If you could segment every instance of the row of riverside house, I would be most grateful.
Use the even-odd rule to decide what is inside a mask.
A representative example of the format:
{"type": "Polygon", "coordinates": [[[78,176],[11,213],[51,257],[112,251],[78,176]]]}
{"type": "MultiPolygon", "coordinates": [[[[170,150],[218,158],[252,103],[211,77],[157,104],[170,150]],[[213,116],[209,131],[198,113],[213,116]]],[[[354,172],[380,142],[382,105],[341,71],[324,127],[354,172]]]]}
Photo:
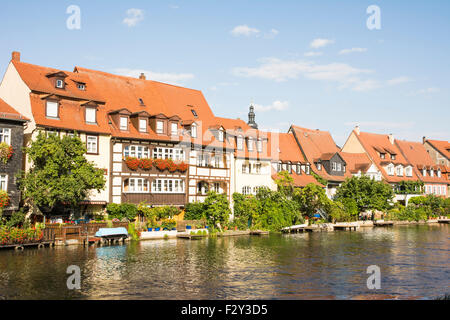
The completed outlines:
{"type": "Polygon", "coordinates": [[[21,201],[16,184],[16,175],[20,169],[28,170],[31,165],[27,158],[22,159],[21,147],[30,145],[40,131],[61,136],[77,133],[86,144],[86,157],[104,171],[107,182],[104,191],[92,193],[82,204],[84,212],[90,214],[103,212],[108,203],[147,203],[153,206],[170,205],[181,207],[190,202],[203,201],[210,190],[226,194],[231,203],[233,193],[254,194],[263,186],[275,191],[278,171],[288,171],[293,178],[295,186],[300,188],[312,183],[322,186],[331,199],[340,184],[353,175],[366,175],[391,184],[397,192],[396,200],[407,202],[412,195],[405,194],[399,186],[401,181],[424,181],[424,191],[448,198],[450,149],[448,141],[433,141],[424,139],[423,143],[399,141],[390,136],[360,132],[358,127],[353,131],[342,149],[337,146],[329,132],[291,126],[286,134],[258,130],[252,105],[248,121],[216,117],[200,91],[148,80],[143,73],[139,78],[125,77],[79,67],[70,72],[21,62],[19,52],[13,52],[12,58],[0,86],[0,141],[12,145],[15,154],[6,164],[0,164],[0,187],[11,195],[11,203],[5,212],[17,210],[21,201]],[[147,170],[132,167],[126,158],[159,159],[160,166],[156,165],[147,170]],[[167,167],[166,159],[172,159],[177,166],[167,167]]]}

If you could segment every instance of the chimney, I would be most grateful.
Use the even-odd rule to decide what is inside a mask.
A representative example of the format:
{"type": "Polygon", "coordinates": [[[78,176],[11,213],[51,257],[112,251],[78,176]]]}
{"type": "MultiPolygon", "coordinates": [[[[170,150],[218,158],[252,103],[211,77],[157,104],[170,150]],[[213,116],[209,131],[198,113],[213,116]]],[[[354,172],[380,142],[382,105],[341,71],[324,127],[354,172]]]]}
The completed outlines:
{"type": "Polygon", "coordinates": [[[16,61],[20,62],[21,58],[20,60],[20,52],[15,51],[13,52],[12,53],[12,61],[16,61]]]}
{"type": "Polygon", "coordinates": [[[139,77],[140,80],[146,80],[146,77],[144,73],[141,73],[139,77]]]}
{"type": "Polygon", "coordinates": [[[358,125],[357,124],[354,130],[358,136],[359,134],[360,136],[360,126],[358,125]]]}
{"type": "Polygon", "coordinates": [[[393,134],[389,134],[389,137],[388,135],[390,143],[393,145],[394,143],[394,138],[393,134]]]}

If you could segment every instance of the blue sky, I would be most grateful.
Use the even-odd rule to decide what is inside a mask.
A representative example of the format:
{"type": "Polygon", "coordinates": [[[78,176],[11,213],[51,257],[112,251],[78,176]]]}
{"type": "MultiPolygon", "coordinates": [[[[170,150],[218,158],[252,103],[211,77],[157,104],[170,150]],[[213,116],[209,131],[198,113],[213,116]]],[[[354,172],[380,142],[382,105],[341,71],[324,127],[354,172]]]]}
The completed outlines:
{"type": "Polygon", "coordinates": [[[450,140],[450,65],[449,61],[450,1],[444,1],[241,1],[61,1],[17,1],[3,0],[0,5],[0,74],[4,73],[13,50],[21,51],[23,61],[68,70],[77,65],[125,75],[136,75],[143,71],[152,79],[181,85],[201,90],[217,116],[247,119],[248,105],[253,101],[257,109],[257,121],[261,128],[287,131],[290,124],[330,131],[338,144],[342,145],[357,122],[363,131],[394,134],[399,139],[420,140],[423,136],[450,140]],[[81,10],[81,30],[68,30],[66,8],[76,4],[81,10]],[[366,8],[376,4],[381,10],[381,30],[368,30],[366,8]]]}

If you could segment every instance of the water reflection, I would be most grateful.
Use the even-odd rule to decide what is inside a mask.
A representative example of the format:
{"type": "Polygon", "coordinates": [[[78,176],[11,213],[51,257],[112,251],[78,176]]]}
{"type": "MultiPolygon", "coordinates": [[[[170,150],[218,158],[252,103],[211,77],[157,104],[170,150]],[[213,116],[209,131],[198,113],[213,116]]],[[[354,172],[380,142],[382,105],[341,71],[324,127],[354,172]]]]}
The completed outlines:
{"type": "Polygon", "coordinates": [[[290,235],[276,235],[257,237],[213,238],[196,241],[176,240],[149,241],[118,246],[91,248],[73,247],[36,250],[0,252],[0,298],[19,299],[340,299],[376,297],[391,298],[431,298],[449,292],[449,225],[430,226],[424,225],[388,228],[362,229],[356,232],[315,233],[290,235]],[[69,265],[79,265],[82,273],[82,291],[68,291],[66,285],[67,276],[66,270],[69,265]],[[380,265],[382,278],[382,289],[374,292],[366,288],[367,270],[368,265],[380,265]]]}

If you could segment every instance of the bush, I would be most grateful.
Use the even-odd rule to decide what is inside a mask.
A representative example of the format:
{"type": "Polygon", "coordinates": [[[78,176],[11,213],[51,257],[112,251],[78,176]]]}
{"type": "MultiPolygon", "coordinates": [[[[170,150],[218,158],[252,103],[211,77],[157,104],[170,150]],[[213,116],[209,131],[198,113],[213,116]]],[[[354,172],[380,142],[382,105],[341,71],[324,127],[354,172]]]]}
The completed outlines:
{"type": "Polygon", "coordinates": [[[185,207],[185,212],[184,219],[187,220],[201,220],[205,218],[204,215],[204,207],[203,203],[197,202],[193,202],[195,203],[188,203],[185,207]]]}
{"type": "Polygon", "coordinates": [[[257,199],[253,196],[245,196],[239,193],[233,193],[234,209],[234,218],[233,222],[229,227],[231,228],[237,226],[241,230],[247,230],[251,225],[253,221],[256,217],[256,212],[258,205],[257,199]]]}
{"type": "Polygon", "coordinates": [[[355,221],[357,217],[353,214],[347,210],[344,204],[338,201],[337,201],[333,203],[332,204],[330,210],[330,217],[332,218],[333,222],[346,222],[355,221]]]}
{"type": "Polygon", "coordinates": [[[231,212],[228,200],[226,194],[219,194],[215,192],[211,191],[208,195],[203,204],[204,208],[204,215],[207,221],[208,225],[215,226],[219,223],[225,225],[228,221],[231,212]]]}
{"type": "Polygon", "coordinates": [[[128,232],[131,237],[131,238],[133,241],[137,241],[140,240],[140,233],[137,231],[135,226],[134,223],[129,223],[128,228],[128,232]]]}
{"type": "Polygon", "coordinates": [[[168,219],[164,221],[163,221],[161,225],[161,227],[164,231],[164,228],[168,228],[166,229],[170,230],[176,227],[176,221],[173,219],[168,219]]]}
{"type": "Polygon", "coordinates": [[[108,215],[110,219],[115,218],[121,220],[126,219],[129,221],[134,221],[138,213],[138,207],[134,204],[125,203],[121,204],[109,203],[106,208],[108,215]]]}

